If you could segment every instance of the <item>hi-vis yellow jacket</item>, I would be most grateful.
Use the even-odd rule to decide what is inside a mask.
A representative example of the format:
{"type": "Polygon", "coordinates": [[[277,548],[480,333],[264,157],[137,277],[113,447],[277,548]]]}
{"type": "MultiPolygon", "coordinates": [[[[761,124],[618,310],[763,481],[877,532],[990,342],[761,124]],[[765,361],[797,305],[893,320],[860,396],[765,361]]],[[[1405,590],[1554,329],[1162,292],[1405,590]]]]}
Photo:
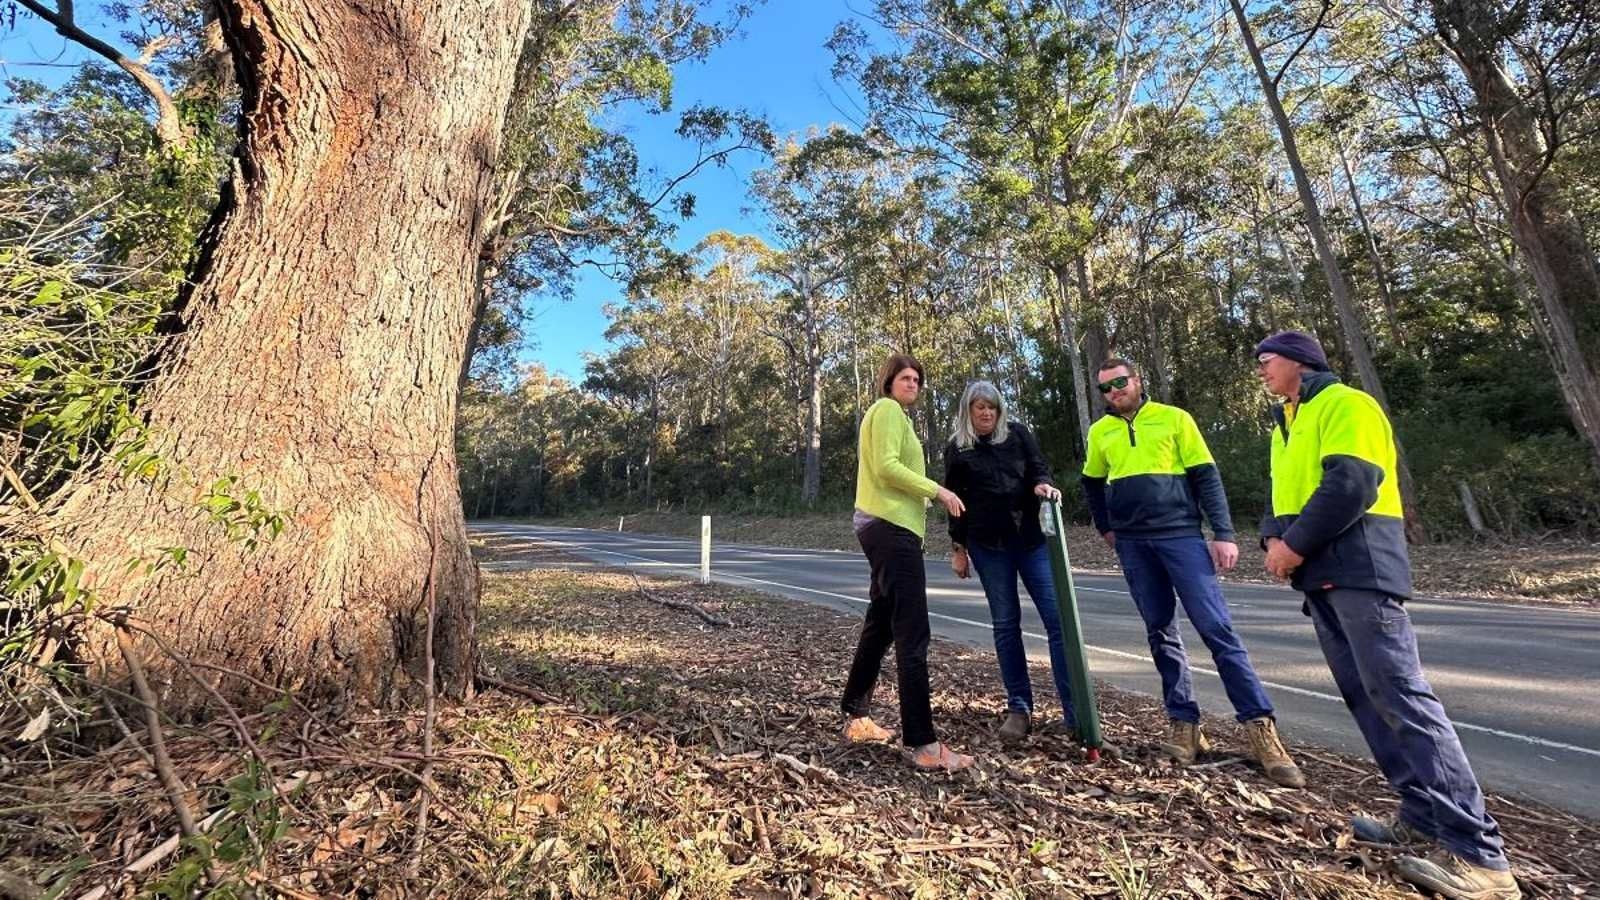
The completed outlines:
{"type": "Polygon", "coordinates": [[[1262,522],[1263,539],[1279,537],[1306,560],[1293,572],[1292,583],[1298,589],[1362,588],[1381,591],[1403,599],[1411,596],[1412,586],[1397,472],[1397,451],[1390,422],[1377,402],[1367,393],[1343,384],[1329,373],[1306,373],[1297,402],[1274,408],[1275,425],[1271,440],[1271,479],[1268,508],[1262,522]]]}
{"type": "Polygon", "coordinates": [[[1217,540],[1233,541],[1233,527],[1223,485],[1214,460],[1191,414],[1179,408],[1146,399],[1129,419],[1109,411],[1090,427],[1082,481],[1095,525],[1100,532],[1114,531],[1119,537],[1162,538],[1201,536],[1202,513],[1209,522],[1217,540]]]}

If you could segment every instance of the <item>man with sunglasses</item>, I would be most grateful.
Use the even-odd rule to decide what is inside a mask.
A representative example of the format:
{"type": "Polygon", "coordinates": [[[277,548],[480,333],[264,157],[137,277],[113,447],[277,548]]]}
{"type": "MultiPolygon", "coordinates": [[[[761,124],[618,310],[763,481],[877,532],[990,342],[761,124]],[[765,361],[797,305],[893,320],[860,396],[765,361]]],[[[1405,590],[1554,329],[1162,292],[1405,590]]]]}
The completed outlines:
{"type": "Polygon", "coordinates": [[[1511,900],[1522,896],[1503,853],[1503,842],[1450,719],[1422,673],[1412,622],[1403,603],[1413,592],[1397,473],[1397,449],[1388,417],[1372,396],[1341,383],[1331,372],[1324,351],[1312,335],[1289,330],[1268,337],[1256,347],[1257,373],[1266,389],[1286,401],[1273,409],[1269,503],[1261,525],[1268,572],[1306,594],[1302,610],[1311,617],[1327,664],[1381,771],[1402,799],[1397,814],[1387,822],[1357,816],[1351,824],[1356,839],[1395,845],[1440,845],[1433,857],[1401,856],[1395,866],[1402,878],[1446,897],[1479,900],[1511,900]]]}
{"type": "Polygon", "coordinates": [[[1186,765],[1211,748],[1201,729],[1189,666],[1176,617],[1179,602],[1210,652],[1238,720],[1245,725],[1252,752],[1274,782],[1289,787],[1304,787],[1305,779],[1278,736],[1272,705],[1235,630],[1216,575],[1233,567],[1238,557],[1227,500],[1218,470],[1193,418],[1184,410],[1147,399],[1132,362],[1114,357],[1101,364],[1096,381],[1109,409],[1090,429],[1082,481],[1096,528],[1116,551],[1131,594],[1144,623],[1151,652],[1160,677],[1170,733],[1161,750],[1186,765]],[[1205,542],[1201,520],[1209,520],[1214,540],[1205,542]]]}

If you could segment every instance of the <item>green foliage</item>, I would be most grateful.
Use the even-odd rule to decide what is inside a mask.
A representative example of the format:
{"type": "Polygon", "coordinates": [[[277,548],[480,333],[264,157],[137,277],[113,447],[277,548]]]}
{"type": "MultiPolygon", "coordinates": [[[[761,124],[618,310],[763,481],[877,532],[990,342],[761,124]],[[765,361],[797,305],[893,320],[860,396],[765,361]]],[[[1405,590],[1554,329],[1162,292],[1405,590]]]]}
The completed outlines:
{"type": "MultiPolygon", "coordinates": [[[[1268,398],[1255,379],[1249,352],[1265,333],[1293,326],[1318,333],[1338,371],[1355,381],[1348,342],[1299,216],[1302,207],[1235,34],[1211,29],[1195,4],[1047,4],[1013,0],[877,0],[878,32],[847,22],[834,33],[835,75],[859,90],[868,115],[859,132],[837,127],[794,137],[751,182],[774,246],[744,275],[718,283],[705,246],[632,283],[628,302],[613,309],[615,350],[590,362],[586,380],[552,391],[543,372],[465,402],[461,465],[470,514],[564,512],[581,506],[786,509],[798,504],[809,371],[822,372],[821,505],[848,508],[855,478],[855,429],[877,364],[890,349],[916,353],[927,367],[928,391],[913,415],[935,474],[960,388],[973,377],[994,380],[1040,436],[1058,478],[1070,488],[1081,462],[1081,432],[1068,335],[1085,367],[1104,353],[1137,361],[1149,393],[1193,412],[1221,468],[1237,522],[1250,528],[1266,504],[1268,398]]],[[[1431,40],[1359,5],[1334,8],[1279,82],[1343,270],[1348,274],[1411,465],[1424,522],[1436,538],[1467,533],[1460,486],[1468,485],[1494,532],[1594,531],[1600,483],[1573,429],[1525,300],[1532,287],[1517,267],[1464,93],[1431,40]]],[[[1552,162],[1591,233],[1598,221],[1594,140],[1582,136],[1552,162]]],[[[1318,9],[1278,4],[1251,10],[1274,71],[1300,43],[1318,9]]],[[[1524,22],[1530,42],[1574,27],[1524,22]]],[[[1553,85],[1581,101],[1593,78],[1553,85]]],[[[637,162],[618,149],[618,175],[637,162]]],[[[718,247],[739,247],[739,236],[719,235],[718,247]]],[[[1586,99],[1572,114],[1593,118],[1586,99]]]]}

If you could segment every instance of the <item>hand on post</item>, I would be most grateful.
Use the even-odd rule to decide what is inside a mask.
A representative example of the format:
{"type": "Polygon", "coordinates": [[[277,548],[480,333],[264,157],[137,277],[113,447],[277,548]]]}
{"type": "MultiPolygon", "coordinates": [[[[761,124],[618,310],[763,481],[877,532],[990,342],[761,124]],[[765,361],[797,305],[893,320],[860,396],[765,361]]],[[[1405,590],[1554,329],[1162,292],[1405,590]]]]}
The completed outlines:
{"type": "Polygon", "coordinates": [[[1034,491],[1035,495],[1046,500],[1060,501],[1062,496],[1061,491],[1052,485],[1043,483],[1036,485],[1034,491]]]}

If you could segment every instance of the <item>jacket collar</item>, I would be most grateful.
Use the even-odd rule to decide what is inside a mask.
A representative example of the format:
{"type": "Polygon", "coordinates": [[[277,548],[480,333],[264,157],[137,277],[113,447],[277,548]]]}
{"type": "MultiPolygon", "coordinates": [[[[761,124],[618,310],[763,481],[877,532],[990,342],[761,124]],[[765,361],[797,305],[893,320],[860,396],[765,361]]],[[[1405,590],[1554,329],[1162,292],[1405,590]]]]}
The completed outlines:
{"type": "Polygon", "coordinates": [[[1330,372],[1307,372],[1302,375],[1300,391],[1297,403],[1307,403],[1328,386],[1339,383],[1339,378],[1330,372]]]}
{"type": "Polygon", "coordinates": [[[1133,422],[1144,409],[1152,402],[1147,394],[1142,394],[1139,404],[1135,409],[1131,416],[1123,416],[1108,406],[1105,411],[1107,415],[1113,416],[1124,419],[1127,422],[1133,422]]]}
{"type": "MultiPolygon", "coordinates": [[[[1340,383],[1338,377],[1329,372],[1307,372],[1302,377],[1300,389],[1296,404],[1305,404],[1331,385],[1340,383]]],[[[1284,403],[1278,403],[1270,409],[1276,427],[1283,433],[1286,441],[1288,437],[1288,426],[1284,403]]]]}

